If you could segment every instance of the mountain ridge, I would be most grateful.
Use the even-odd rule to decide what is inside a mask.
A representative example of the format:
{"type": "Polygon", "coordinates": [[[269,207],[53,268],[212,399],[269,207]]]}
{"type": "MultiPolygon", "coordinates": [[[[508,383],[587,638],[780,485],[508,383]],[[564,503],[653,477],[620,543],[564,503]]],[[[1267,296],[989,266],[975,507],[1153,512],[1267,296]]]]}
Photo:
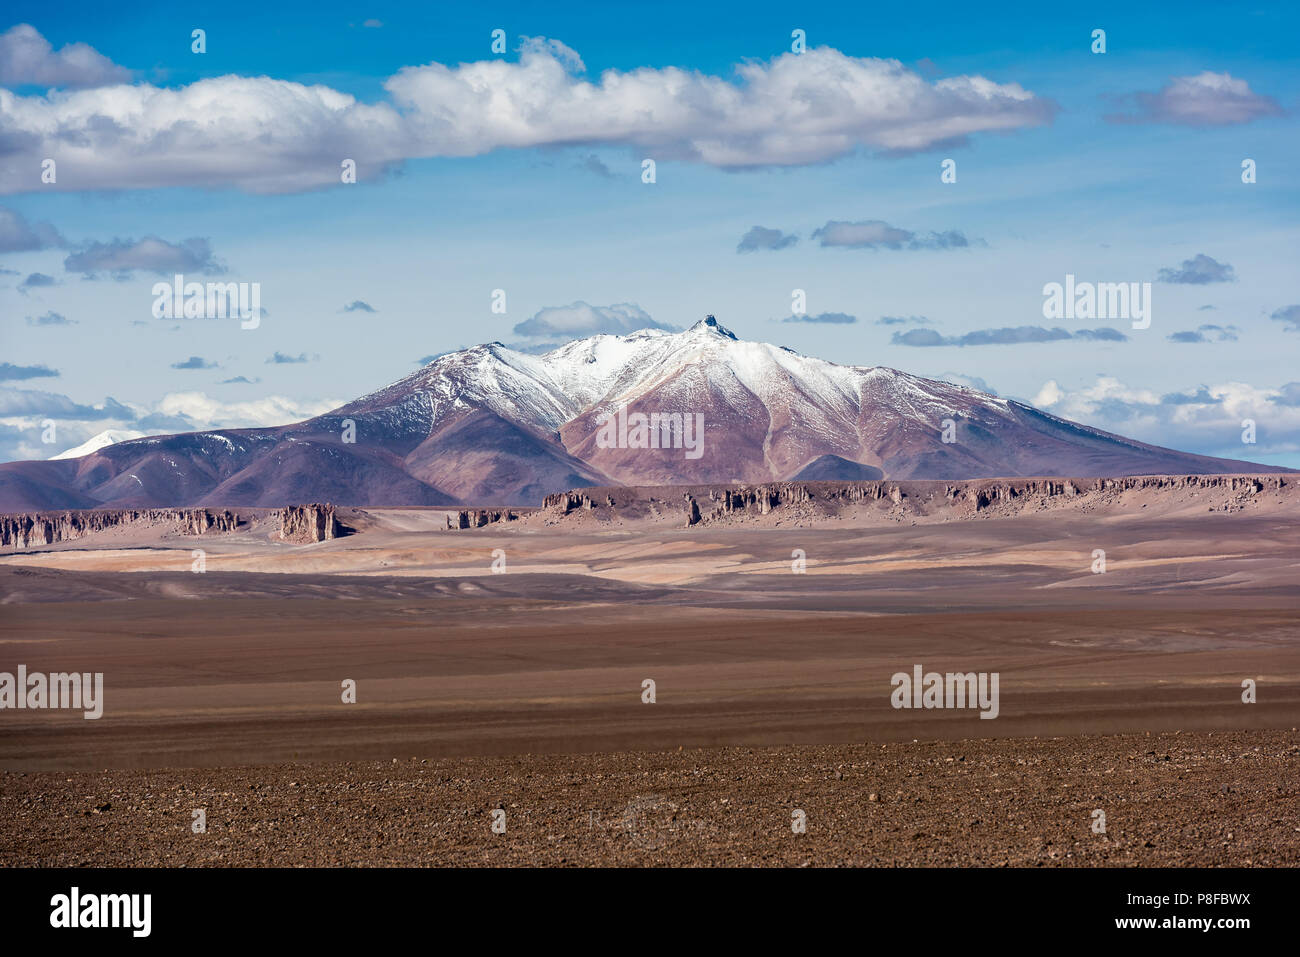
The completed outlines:
{"type": "Polygon", "coordinates": [[[849,366],[740,338],[710,316],[679,333],[656,329],[576,339],[540,356],[521,353],[496,342],[446,354],[399,380],[314,418],[277,427],[217,430],[140,438],[114,443],[75,458],[0,464],[0,510],[17,511],[52,508],[222,506],[277,507],[307,501],[330,501],[342,505],[536,505],[548,494],[583,486],[748,483],[796,478],[805,468],[826,476],[952,479],[1046,475],[1210,474],[1287,471],[1280,468],[1159,448],[1051,415],[1021,402],[882,366],[849,366]],[[687,415],[702,423],[699,455],[684,454],[678,429],[687,415]],[[635,441],[610,442],[605,424],[616,414],[638,422],[635,441]],[[664,426],[661,436],[640,428],[642,419],[664,426]]]}

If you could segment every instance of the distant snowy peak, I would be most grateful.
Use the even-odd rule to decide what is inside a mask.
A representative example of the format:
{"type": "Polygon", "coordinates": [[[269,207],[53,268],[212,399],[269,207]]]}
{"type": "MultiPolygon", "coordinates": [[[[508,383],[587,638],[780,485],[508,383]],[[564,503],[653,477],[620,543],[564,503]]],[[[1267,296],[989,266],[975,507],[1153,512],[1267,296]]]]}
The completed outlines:
{"type": "Polygon", "coordinates": [[[117,443],[146,436],[147,433],[131,430],[109,429],[97,434],[79,445],[51,457],[55,460],[78,458],[117,443]]]}
{"type": "Polygon", "coordinates": [[[794,404],[816,407],[815,418],[857,416],[866,394],[898,405],[898,411],[928,419],[960,398],[961,404],[978,403],[1005,411],[1006,401],[971,389],[879,367],[846,366],[800,354],[783,346],[742,340],[711,315],[679,333],[649,328],[623,335],[602,334],[572,341],[540,355],[516,351],[496,341],[444,355],[398,382],[341,408],[339,414],[367,412],[420,419],[431,432],[448,416],[483,408],[511,420],[553,433],[585,412],[628,404],[668,386],[681,402],[704,401],[710,391],[726,397],[730,404],[744,404],[750,395],[766,406],[794,404]]]}

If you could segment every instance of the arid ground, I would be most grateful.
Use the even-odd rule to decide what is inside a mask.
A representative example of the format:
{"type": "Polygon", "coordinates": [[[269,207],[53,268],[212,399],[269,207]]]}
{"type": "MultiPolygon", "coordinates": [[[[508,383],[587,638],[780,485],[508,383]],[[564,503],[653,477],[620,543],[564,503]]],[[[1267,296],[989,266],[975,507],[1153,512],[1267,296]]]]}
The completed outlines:
{"type": "Polygon", "coordinates": [[[330,763],[151,771],[6,773],[0,798],[1,844],[6,864],[72,866],[635,865],[810,866],[1297,866],[1300,856],[1300,734],[1289,732],[1175,733],[913,743],[735,748],[330,763]],[[206,833],[191,830],[196,808],[206,814],[206,833]]]}
{"type": "Polygon", "coordinates": [[[939,523],[783,519],[690,528],[675,520],[605,526],[532,514],[516,522],[451,532],[442,509],[368,509],[355,535],[305,546],[277,542],[261,528],[197,538],[124,528],[0,558],[0,671],[104,672],[104,717],[31,710],[0,712],[0,864],[614,864],[1300,864],[1300,518],[1293,491],[1232,511],[1181,497],[1095,509],[1057,508],[939,523]],[[999,673],[1000,711],[893,709],[890,676],[920,664],[926,671],[999,673]],[[208,834],[190,833],[191,809],[206,808],[208,834]],[[807,834],[792,832],[793,811],[806,812],[807,834]],[[505,810],[506,833],[491,832],[496,807],[505,810]],[[1242,702],[1244,680],[1256,682],[1256,703],[1242,702]],[[195,547],[204,549],[205,572],[191,572],[195,547]],[[1106,813],[1107,833],[1092,832],[1096,809],[1106,813]],[[356,704],[341,700],[347,679],[356,682],[356,704]],[[644,680],[655,682],[655,703],[643,702],[644,680]]]}

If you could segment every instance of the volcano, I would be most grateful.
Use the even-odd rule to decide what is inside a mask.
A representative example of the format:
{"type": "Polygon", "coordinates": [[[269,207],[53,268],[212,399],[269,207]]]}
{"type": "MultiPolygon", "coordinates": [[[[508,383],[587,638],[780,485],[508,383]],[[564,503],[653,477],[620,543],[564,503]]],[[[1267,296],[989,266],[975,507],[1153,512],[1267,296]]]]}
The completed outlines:
{"type": "Polygon", "coordinates": [[[1028,476],[1106,476],[1284,471],[1247,462],[1207,457],[1149,445],[1047,414],[1023,403],[889,368],[840,365],[774,345],[740,340],[710,315],[682,333],[656,329],[576,340],[540,356],[521,353],[496,342],[444,355],[394,384],[310,420],[278,427],[189,433],[122,440],[77,457],[0,464],[0,509],[10,511],[67,508],[209,505],[275,507],[312,500],[351,505],[537,505],[547,493],[591,485],[672,485],[826,478],[957,479],[1028,476]],[[693,448],[684,449],[672,429],[680,422],[702,423],[693,448]],[[634,424],[609,442],[611,417],[634,424]]]}

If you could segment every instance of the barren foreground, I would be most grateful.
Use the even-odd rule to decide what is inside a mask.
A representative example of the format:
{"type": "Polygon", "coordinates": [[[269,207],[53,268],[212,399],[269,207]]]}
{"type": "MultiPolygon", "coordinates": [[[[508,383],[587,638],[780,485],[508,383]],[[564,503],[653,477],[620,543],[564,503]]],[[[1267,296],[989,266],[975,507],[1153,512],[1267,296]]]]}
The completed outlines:
{"type": "Polygon", "coordinates": [[[1280,732],[1137,735],[603,754],[274,766],[183,771],[3,774],[0,778],[0,841],[5,863],[16,865],[630,865],[1295,866],[1300,864],[1300,733],[1280,732]],[[207,833],[192,832],[193,810],[206,812],[207,833]],[[504,810],[504,833],[493,833],[494,809],[504,810]],[[807,833],[794,833],[795,811],[803,811],[807,833]],[[1093,832],[1099,809],[1105,816],[1105,834],[1093,832]]]}
{"type": "Polygon", "coordinates": [[[1243,492],[1245,504],[1184,486],[1157,497],[1060,508],[1019,498],[1014,514],[915,524],[903,514],[803,516],[795,511],[687,528],[679,518],[602,522],[597,509],[451,531],[442,510],[371,510],[355,535],[311,544],[283,542],[259,526],[197,537],[126,528],[0,557],[0,671],[104,673],[103,717],[86,721],[78,711],[6,710],[0,714],[0,863],[297,863],[1300,864],[1296,725],[1300,725],[1300,527],[1290,494],[1243,492]],[[995,720],[973,707],[894,708],[891,677],[915,669],[1000,676],[995,720]],[[207,808],[208,834],[190,833],[192,809],[207,808]],[[490,832],[495,807],[506,811],[506,834],[490,832]],[[806,811],[807,834],[791,832],[794,810],[806,811]],[[1090,830],[1097,809],[1106,812],[1106,835],[1090,830]],[[192,572],[194,547],[201,546],[206,569],[192,572]]]}

